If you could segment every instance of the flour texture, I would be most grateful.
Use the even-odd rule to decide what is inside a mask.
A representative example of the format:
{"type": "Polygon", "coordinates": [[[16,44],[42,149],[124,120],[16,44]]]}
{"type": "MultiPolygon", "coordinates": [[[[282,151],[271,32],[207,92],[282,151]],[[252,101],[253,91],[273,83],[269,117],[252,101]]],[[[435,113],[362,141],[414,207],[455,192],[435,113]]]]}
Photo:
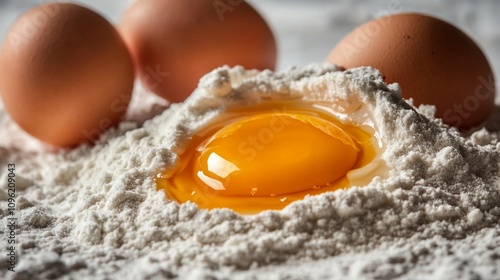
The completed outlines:
{"type": "Polygon", "coordinates": [[[173,104],[168,108],[155,98],[141,104],[142,98],[135,98],[127,118],[118,127],[106,132],[95,145],[68,150],[58,150],[40,144],[22,132],[0,108],[0,216],[3,220],[1,243],[6,240],[7,163],[16,163],[19,262],[15,273],[9,272],[5,253],[0,254],[0,278],[5,279],[282,279],[500,279],[500,188],[498,132],[490,130],[496,124],[492,121],[482,129],[464,135],[433,117],[432,106],[413,107],[410,100],[403,100],[398,84],[385,85],[379,72],[372,68],[359,68],[343,71],[331,64],[314,64],[304,68],[293,68],[279,72],[246,70],[240,67],[222,67],[206,75],[190,98],[181,104],[173,104]],[[162,170],[177,170],[179,159],[194,132],[225,110],[271,100],[289,99],[328,102],[341,117],[355,115],[361,108],[370,115],[386,148],[382,156],[389,169],[389,176],[375,178],[369,184],[309,197],[291,204],[281,211],[265,211],[255,215],[239,215],[228,209],[200,210],[192,203],[179,204],[166,198],[164,192],[155,190],[155,176],[162,170]]]}

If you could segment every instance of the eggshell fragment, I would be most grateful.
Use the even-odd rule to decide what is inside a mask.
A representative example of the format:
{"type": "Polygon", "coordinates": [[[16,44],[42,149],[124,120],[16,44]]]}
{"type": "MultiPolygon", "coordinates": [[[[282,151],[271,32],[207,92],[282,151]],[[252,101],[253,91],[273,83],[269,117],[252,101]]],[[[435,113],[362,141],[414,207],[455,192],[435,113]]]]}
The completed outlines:
{"type": "Polygon", "coordinates": [[[436,116],[442,118],[445,123],[461,128],[467,128],[478,125],[488,117],[493,108],[495,96],[495,84],[493,72],[486,57],[478,46],[464,33],[452,25],[439,19],[421,14],[409,13],[384,17],[361,25],[348,35],[332,50],[327,60],[347,68],[362,66],[371,66],[381,71],[387,83],[399,82],[404,98],[413,98],[416,105],[423,104],[435,105],[437,109],[436,116]]]}
{"type": "Polygon", "coordinates": [[[68,3],[52,3],[35,7],[22,15],[14,24],[7,35],[5,42],[0,52],[0,92],[6,108],[10,115],[26,132],[47,143],[58,146],[72,146],[97,139],[102,132],[117,123],[127,110],[133,88],[134,74],[132,59],[123,41],[113,26],[101,16],[85,7],[68,3]]]}
{"type": "Polygon", "coordinates": [[[269,69],[274,70],[276,62],[276,45],[272,32],[262,17],[248,4],[244,1],[169,0],[138,0],[133,3],[123,17],[120,26],[120,30],[133,56],[142,82],[147,88],[171,102],[180,102],[190,95],[197,85],[200,78],[205,74],[218,67],[225,65],[233,66],[241,65],[248,69],[269,69]]]}

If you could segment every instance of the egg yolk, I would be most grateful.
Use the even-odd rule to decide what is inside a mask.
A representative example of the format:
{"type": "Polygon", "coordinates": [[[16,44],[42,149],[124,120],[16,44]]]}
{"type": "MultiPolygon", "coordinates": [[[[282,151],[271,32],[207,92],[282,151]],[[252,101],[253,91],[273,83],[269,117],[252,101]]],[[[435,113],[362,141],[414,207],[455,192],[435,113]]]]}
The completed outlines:
{"type": "Polygon", "coordinates": [[[302,191],[336,181],[347,173],[356,162],[358,149],[352,139],[347,134],[334,124],[313,116],[269,113],[254,116],[233,123],[217,132],[206,144],[199,147],[194,171],[194,175],[199,184],[204,184],[225,196],[265,196],[280,195],[302,191]]]}
{"type": "Polygon", "coordinates": [[[257,111],[251,112],[230,113],[197,133],[181,157],[181,164],[175,174],[162,173],[157,179],[157,187],[165,191],[168,197],[182,203],[188,201],[194,202],[201,208],[230,208],[239,213],[248,214],[270,209],[281,209],[292,201],[304,198],[308,194],[312,195],[349,186],[349,180],[345,174],[370,162],[375,154],[370,134],[353,125],[342,125],[332,117],[312,111],[295,110],[284,112],[257,111]]]}

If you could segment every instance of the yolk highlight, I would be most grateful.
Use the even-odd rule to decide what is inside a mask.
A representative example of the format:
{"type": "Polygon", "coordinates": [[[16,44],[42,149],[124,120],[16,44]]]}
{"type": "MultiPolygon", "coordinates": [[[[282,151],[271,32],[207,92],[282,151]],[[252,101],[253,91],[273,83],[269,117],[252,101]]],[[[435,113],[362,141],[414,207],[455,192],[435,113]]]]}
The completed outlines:
{"type": "Polygon", "coordinates": [[[195,202],[201,208],[230,208],[240,213],[254,213],[270,209],[280,209],[293,201],[304,198],[308,194],[316,194],[349,186],[349,181],[346,176],[349,171],[367,164],[373,159],[375,153],[368,133],[354,126],[346,126],[315,112],[294,111],[290,112],[271,112],[265,110],[260,112],[229,114],[227,119],[218,122],[194,136],[185,153],[181,155],[181,165],[174,175],[160,175],[157,179],[157,187],[166,191],[167,196],[182,203],[188,201],[195,202]]]}
{"type": "Polygon", "coordinates": [[[313,116],[269,113],[254,116],[234,123],[218,131],[206,144],[199,148],[194,172],[198,182],[206,185],[225,196],[263,196],[280,195],[303,191],[335,181],[342,177],[352,168],[356,161],[358,150],[352,138],[334,124],[313,116]]]}

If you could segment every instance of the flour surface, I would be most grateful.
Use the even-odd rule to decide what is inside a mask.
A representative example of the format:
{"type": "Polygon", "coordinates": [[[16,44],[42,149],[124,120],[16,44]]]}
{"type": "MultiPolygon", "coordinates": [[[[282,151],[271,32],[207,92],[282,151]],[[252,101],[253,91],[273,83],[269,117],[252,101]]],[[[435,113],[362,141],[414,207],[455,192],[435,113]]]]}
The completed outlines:
{"type": "Polygon", "coordinates": [[[216,69],[201,80],[198,88],[186,102],[168,107],[153,97],[135,98],[127,118],[119,127],[105,133],[95,146],[83,146],[74,150],[60,151],[43,145],[25,135],[0,107],[0,182],[2,249],[6,246],[7,164],[16,163],[18,265],[15,273],[9,272],[5,253],[0,254],[0,279],[169,279],[500,279],[500,197],[498,135],[499,124],[492,119],[484,128],[465,136],[433,117],[433,108],[428,106],[414,107],[401,98],[398,84],[386,85],[377,69],[359,68],[343,72],[333,65],[315,64],[304,68],[293,68],[279,73],[250,71],[237,67],[216,69]],[[176,171],[179,158],[193,132],[225,110],[269,100],[300,99],[329,102],[334,110],[346,116],[355,115],[361,107],[371,118],[386,146],[382,156],[390,170],[388,178],[377,177],[367,185],[307,197],[279,211],[265,211],[256,215],[241,216],[227,209],[201,211],[192,203],[178,204],[165,198],[164,192],[156,192],[154,178],[161,169],[176,171]]]}

